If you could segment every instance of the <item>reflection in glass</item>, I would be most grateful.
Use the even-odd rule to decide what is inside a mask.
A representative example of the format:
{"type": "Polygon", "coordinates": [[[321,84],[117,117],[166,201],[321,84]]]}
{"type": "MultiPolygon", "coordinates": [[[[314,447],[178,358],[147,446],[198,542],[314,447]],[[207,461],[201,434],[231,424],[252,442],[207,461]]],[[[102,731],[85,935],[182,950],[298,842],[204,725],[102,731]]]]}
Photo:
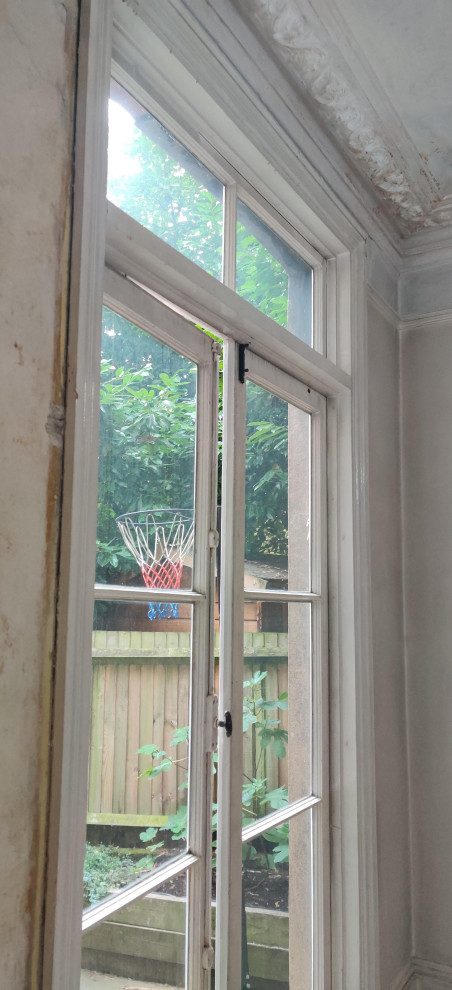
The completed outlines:
{"type": "Polygon", "coordinates": [[[245,587],[271,589],[308,591],[310,586],[310,539],[311,485],[310,458],[311,416],[249,380],[247,386],[246,494],[245,521],[245,587]]]}
{"type": "Polygon", "coordinates": [[[150,624],[146,604],[97,601],[96,605],[92,652],[93,671],[88,796],[88,816],[85,873],[85,907],[105,898],[111,891],[135,881],[184,852],[186,848],[189,712],[189,688],[191,645],[191,606],[183,606],[176,628],[167,618],[150,624]]]}
{"type": "MultiPolygon", "coordinates": [[[[105,307],[103,315],[100,398],[100,429],[96,581],[107,584],[133,584],[143,588],[146,575],[143,563],[124,540],[117,523],[117,517],[142,510],[160,513],[159,520],[165,520],[167,539],[175,537],[177,546],[186,544],[173,524],[174,512],[182,509],[185,531],[189,528],[193,511],[195,448],[197,372],[195,364],[105,307]]],[[[158,551],[157,569],[165,563],[163,529],[156,546],[155,531],[149,532],[152,552],[158,551]]],[[[181,585],[190,580],[191,557],[187,543],[185,559],[177,558],[182,566],[178,575],[181,585]]]]}
{"type": "MultiPolygon", "coordinates": [[[[289,822],[277,828],[270,829],[243,846],[243,870],[242,881],[244,912],[243,921],[243,940],[245,948],[243,963],[249,976],[250,986],[263,984],[271,990],[289,990],[289,822]]],[[[303,986],[298,981],[294,981],[293,986],[303,986]]]]}
{"type": "Polygon", "coordinates": [[[99,974],[104,973],[122,978],[114,986],[142,988],[175,987],[185,986],[186,874],[182,873],[174,877],[156,890],[115,912],[103,923],[85,932],[82,941],[82,966],[80,990],[100,990],[104,983],[110,985],[110,979],[99,974]]]}
{"type": "Polygon", "coordinates": [[[288,804],[311,793],[311,607],[309,603],[253,602],[246,603],[245,613],[243,706],[244,754],[244,770],[242,796],[244,826],[288,804]]]}
{"type": "Polygon", "coordinates": [[[312,346],[312,268],[246,206],[240,200],[237,204],[237,226],[236,291],[259,310],[312,346]]]}
{"type": "Polygon", "coordinates": [[[290,943],[289,962],[289,986],[298,986],[304,990],[311,990],[313,983],[313,908],[312,861],[312,810],[291,818],[290,825],[290,860],[289,867],[293,864],[290,874],[289,905],[290,943]]]}
{"type": "Polygon", "coordinates": [[[222,274],[223,186],[171,133],[116,83],[112,82],[109,112],[108,179],[107,197],[125,212],[212,275],[220,279],[222,274]]]}
{"type": "Polygon", "coordinates": [[[269,829],[243,846],[243,860],[244,940],[247,950],[245,959],[251,987],[254,981],[264,981],[268,990],[287,990],[291,987],[307,990],[312,989],[312,927],[313,921],[312,898],[312,879],[311,812],[305,812],[276,828],[269,829]]]}

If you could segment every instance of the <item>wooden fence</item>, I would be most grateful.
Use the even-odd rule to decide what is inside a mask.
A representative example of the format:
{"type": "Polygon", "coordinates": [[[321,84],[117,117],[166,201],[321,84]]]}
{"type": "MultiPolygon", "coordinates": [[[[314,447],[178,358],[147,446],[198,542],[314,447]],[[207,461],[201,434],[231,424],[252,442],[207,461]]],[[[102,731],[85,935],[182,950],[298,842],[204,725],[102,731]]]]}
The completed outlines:
{"type": "MultiPolygon", "coordinates": [[[[186,802],[186,791],[181,788],[186,779],[187,744],[170,747],[175,729],[188,725],[189,696],[190,634],[185,632],[138,632],[97,630],[93,634],[93,676],[88,821],[127,821],[121,816],[145,816],[154,819],[154,825],[163,824],[166,817],[186,802]],[[139,748],[152,742],[177,760],[178,764],[151,780],[139,776],[153,764],[149,757],[138,753],[139,748]]],[[[260,689],[266,699],[274,699],[287,690],[287,633],[244,632],[244,681],[258,670],[268,671],[260,689]]],[[[287,758],[278,759],[271,746],[262,751],[257,733],[248,730],[244,740],[244,772],[249,777],[267,777],[269,790],[287,783],[287,758]]],[[[280,719],[281,726],[287,728],[287,711],[269,714],[280,719]]]]}

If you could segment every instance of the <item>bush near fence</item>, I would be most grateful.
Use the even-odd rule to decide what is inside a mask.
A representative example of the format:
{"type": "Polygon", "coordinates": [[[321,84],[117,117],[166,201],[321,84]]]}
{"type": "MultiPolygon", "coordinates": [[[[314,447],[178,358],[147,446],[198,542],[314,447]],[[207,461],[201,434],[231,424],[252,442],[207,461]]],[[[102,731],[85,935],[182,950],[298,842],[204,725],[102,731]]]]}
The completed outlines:
{"type": "MultiPolygon", "coordinates": [[[[186,791],[178,789],[185,779],[187,744],[178,745],[176,756],[182,763],[151,780],[139,776],[151,763],[150,758],[138,753],[139,748],[151,742],[168,751],[176,728],[187,725],[189,716],[189,687],[190,633],[174,631],[158,632],[115,630],[96,630],[93,634],[93,678],[89,780],[88,822],[101,824],[160,825],[186,801],[186,791]]],[[[287,691],[287,632],[249,632],[244,633],[244,681],[257,670],[268,671],[261,689],[267,698],[275,698],[287,691]]],[[[278,759],[270,747],[261,753],[250,729],[244,738],[244,773],[253,778],[259,763],[259,777],[267,777],[269,790],[287,784],[287,758],[278,759]]],[[[282,727],[287,729],[287,710],[278,714],[282,727]]],[[[218,664],[219,633],[216,637],[216,660],[218,664]]]]}

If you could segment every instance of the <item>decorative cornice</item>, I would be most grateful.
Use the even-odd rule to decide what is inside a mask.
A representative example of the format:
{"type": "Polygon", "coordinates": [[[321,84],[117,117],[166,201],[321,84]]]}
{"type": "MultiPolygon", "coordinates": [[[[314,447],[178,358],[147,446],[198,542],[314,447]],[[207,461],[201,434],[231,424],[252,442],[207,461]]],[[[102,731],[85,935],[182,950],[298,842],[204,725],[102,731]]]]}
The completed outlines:
{"type": "Polygon", "coordinates": [[[382,196],[392,212],[398,215],[401,228],[407,233],[452,223],[452,195],[440,200],[438,184],[420,159],[414,174],[401,152],[396,134],[391,137],[362,88],[354,78],[344,59],[338,53],[327,31],[323,31],[305,12],[307,4],[301,9],[295,0],[249,0],[246,7],[238,0],[242,14],[246,14],[262,31],[273,51],[289,71],[292,78],[314,104],[317,111],[356,162],[359,168],[382,196]]]}
{"type": "Polygon", "coordinates": [[[373,285],[369,284],[367,286],[367,293],[368,301],[380,314],[387,323],[396,331],[400,328],[399,316],[395,309],[390,304],[373,285]]]}
{"type": "Polygon", "coordinates": [[[448,309],[442,311],[430,313],[419,316],[406,316],[398,322],[398,331],[408,331],[418,329],[426,330],[429,329],[434,329],[441,326],[452,326],[452,309],[448,309]]]}
{"type": "Polygon", "coordinates": [[[452,990],[452,967],[438,964],[417,957],[413,957],[399,974],[396,979],[391,985],[390,990],[452,990]]]}

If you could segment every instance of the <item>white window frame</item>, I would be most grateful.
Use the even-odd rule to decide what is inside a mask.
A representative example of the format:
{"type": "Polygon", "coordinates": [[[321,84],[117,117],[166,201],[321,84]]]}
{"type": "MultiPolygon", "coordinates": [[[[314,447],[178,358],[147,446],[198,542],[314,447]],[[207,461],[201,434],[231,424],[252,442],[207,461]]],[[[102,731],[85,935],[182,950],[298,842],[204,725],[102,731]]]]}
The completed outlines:
{"type": "MultiPolygon", "coordinates": [[[[300,177],[307,169],[276,130],[272,140],[282,162],[280,175],[270,168],[262,147],[252,146],[235,121],[229,120],[171,53],[155,31],[144,32],[136,14],[124,47],[134,50],[137,64],[144,58],[140,48],[152,41],[150,86],[158,103],[189,121],[207,121],[200,149],[213,148],[216,126],[220,150],[227,138],[232,164],[283,219],[291,216],[301,235],[323,256],[324,286],[322,290],[329,358],[324,357],[284,332],[254,310],[252,323],[259,326],[258,351],[263,358],[272,357],[283,370],[295,369],[327,398],[329,497],[328,505],[330,616],[332,924],[332,986],[337,990],[378,990],[378,896],[374,786],[373,695],[369,564],[366,305],[365,300],[365,244],[349,216],[310,176],[310,204],[299,195],[300,177]]],[[[68,366],[67,415],[57,650],[55,670],[54,723],[43,980],[45,988],[76,990],[80,963],[81,882],[84,840],[89,727],[90,665],[80,659],[90,657],[95,517],[89,496],[97,479],[97,396],[105,233],[104,196],[106,185],[106,111],[110,71],[112,5],[109,0],[87,0],[82,4],[68,366]]],[[[170,286],[161,265],[162,242],[152,272],[157,291],[182,308],[186,295],[186,273],[180,257],[170,286]]],[[[227,333],[243,343],[250,339],[249,323],[235,325],[225,297],[219,310],[227,333]]],[[[109,208],[108,251],[121,256],[121,229],[109,208]]],[[[207,324],[223,287],[217,284],[216,300],[212,300],[199,272],[204,320],[207,324]]],[[[138,280],[142,258],[136,257],[132,276],[138,280]]]]}
{"type": "Polygon", "coordinates": [[[183,602],[192,606],[190,716],[188,852],[111,898],[83,912],[82,932],[113,915],[120,908],[156,888],[175,872],[186,871],[188,916],[194,920],[187,928],[186,969],[188,986],[208,989],[206,968],[203,964],[203,950],[210,938],[211,910],[211,871],[205,855],[206,837],[209,833],[212,801],[212,731],[206,720],[207,699],[214,696],[214,615],[215,553],[208,535],[216,529],[217,501],[218,367],[220,346],[133,283],[106,268],[104,275],[104,305],[195,363],[197,367],[197,405],[196,432],[193,590],[155,590],[98,584],[94,585],[94,599],[104,601],[160,601],[183,602]]]}
{"type": "MultiPolygon", "coordinates": [[[[311,481],[312,571],[311,592],[246,590],[242,595],[244,536],[246,408],[246,389],[237,376],[237,342],[229,340],[225,345],[224,419],[225,442],[223,456],[222,528],[229,551],[222,559],[222,601],[220,689],[220,706],[233,712],[233,721],[240,721],[243,702],[243,602],[250,601],[310,602],[313,641],[312,696],[312,737],[313,741],[312,794],[290,802],[288,807],[266,816],[267,827],[274,827],[299,815],[310,814],[312,822],[312,973],[314,990],[324,990],[331,986],[329,852],[328,691],[326,468],[326,444],[325,399],[295,378],[258,356],[251,349],[246,350],[247,380],[254,382],[285,401],[311,414],[311,481]]],[[[241,843],[265,831],[262,818],[242,830],[241,776],[238,780],[233,768],[242,766],[243,735],[237,732],[229,741],[219,736],[220,772],[218,799],[219,813],[219,836],[217,862],[223,871],[219,902],[217,893],[217,924],[222,936],[216,943],[216,977],[220,988],[240,986],[241,958],[237,949],[242,937],[240,904],[241,880],[233,866],[241,861],[241,843]]],[[[297,973],[297,920],[289,912],[289,943],[294,953],[289,952],[290,965],[297,973]]],[[[296,869],[296,862],[290,857],[290,876],[296,869]]],[[[296,742],[292,734],[288,745],[294,749],[296,742]]]]}

